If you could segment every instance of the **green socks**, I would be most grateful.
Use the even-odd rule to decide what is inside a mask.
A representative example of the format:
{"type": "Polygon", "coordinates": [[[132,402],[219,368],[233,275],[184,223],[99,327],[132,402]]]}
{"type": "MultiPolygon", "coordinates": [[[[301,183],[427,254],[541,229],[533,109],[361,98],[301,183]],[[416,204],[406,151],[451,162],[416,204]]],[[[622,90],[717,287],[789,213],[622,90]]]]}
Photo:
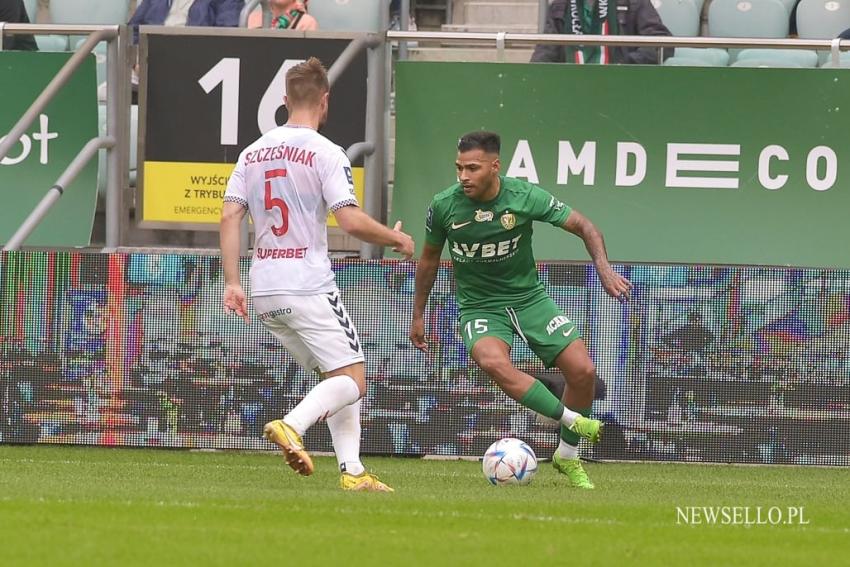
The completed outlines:
{"type": "MultiPolygon", "coordinates": [[[[565,407],[562,402],[547,389],[540,380],[535,380],[533,384],[521,399],[520,403],[524,406],[540,414],[551,418],[558,421],[562,419],[565,407]]],[[[560,439],[570,445],[577,446],[581,437],[562,424],[560,430],[560,439]]],[[[577,409],[573,410],[585,417],[590,417],[592,410],[591,406],[587,408],[577,409]]]]}
{"type": "MultiPolygon", "coordinates": [[[[535,380],[533,384],[519,401],[524,406],[540,414],[555,420],[560,421],[564,412],[564,406],[539,380],[535,380]]],[[[562,439],[564,429],[562,425],[562,439]]],[[[578,436],[569,432],[573,435],[578,439],[578,436]]]]}

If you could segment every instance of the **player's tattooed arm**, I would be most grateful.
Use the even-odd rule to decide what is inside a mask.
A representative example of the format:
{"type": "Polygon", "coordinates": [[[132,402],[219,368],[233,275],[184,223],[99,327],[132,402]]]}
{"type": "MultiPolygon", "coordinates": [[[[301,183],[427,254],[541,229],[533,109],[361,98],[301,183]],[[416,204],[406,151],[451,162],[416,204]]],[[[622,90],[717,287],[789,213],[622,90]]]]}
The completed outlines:
{"type": "Polygon", "coordinates": [[[589,219],[574,209],[572,209],[563,226],[564,229],[582,238],[586,248],[593,262],[602,285],[608,294],[622,302],[628,301],[633,286],[630,281],[613,270],[609,262],[602,233],[589,219]]]}

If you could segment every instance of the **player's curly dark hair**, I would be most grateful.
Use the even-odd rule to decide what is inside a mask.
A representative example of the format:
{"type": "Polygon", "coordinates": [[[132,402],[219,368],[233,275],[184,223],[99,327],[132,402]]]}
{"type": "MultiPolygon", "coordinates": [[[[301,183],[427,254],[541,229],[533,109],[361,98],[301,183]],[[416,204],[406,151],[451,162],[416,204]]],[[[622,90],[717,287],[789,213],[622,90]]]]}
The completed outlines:
{"type": "Polygon", "coordinates": [[[487,153],[499,155],[501,143],[499,135],[495,132],[483,131],[475,131],[463,135],[458,141],[457,147],[459,152],[466,152],[472,150],[479,149],[487,153]]]}

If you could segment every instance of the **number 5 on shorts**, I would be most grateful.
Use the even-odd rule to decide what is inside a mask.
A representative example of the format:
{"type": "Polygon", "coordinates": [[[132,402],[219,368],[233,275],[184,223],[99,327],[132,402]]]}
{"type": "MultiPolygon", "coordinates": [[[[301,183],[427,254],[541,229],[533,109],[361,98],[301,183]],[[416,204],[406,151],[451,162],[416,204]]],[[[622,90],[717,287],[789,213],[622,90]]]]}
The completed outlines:
{"type": "Polygon", "coordinates": [[[472,339],[473,333],[478,334],[483,334],[488,332],[488,319],[475,319],[467,322],[464,328],[466,333],[470,340],[472,339]]]}

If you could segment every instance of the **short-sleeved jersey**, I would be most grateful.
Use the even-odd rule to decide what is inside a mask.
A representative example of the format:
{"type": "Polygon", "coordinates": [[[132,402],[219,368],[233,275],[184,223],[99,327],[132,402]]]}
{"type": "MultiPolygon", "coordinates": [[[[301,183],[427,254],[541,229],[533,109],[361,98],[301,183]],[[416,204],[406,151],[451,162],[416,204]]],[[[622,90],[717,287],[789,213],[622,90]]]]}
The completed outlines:
{"type": "Polygon", "coordinates": [[[532,248],[533,221],[545,222],[561,227],[571,212],[570,208],[540,187],[514,178],[500,177],[500,191],[496,198],[487,202],[474,201],[465,195],[459,183],[434,196],[426,220],[426,243],[442,247],[447,240],[455,274],[458,302],[461,309],[515,305],[543,291],[543,285],[539,280],[532,248]]]}
{"type": "Polygon", "coordinates": [[[250,274],[251,294],[255,296],[272,295],[309,295],[333,291],[336,286],[327,251],[327,217],[329,212],[351,205],[357,206],[350,163],[342,148],[310,128],[283,126],[268,132],[242,152],[228,183],[224,201],[240,203],[247,208],[253,221],[256,238],[250,274]]]}

